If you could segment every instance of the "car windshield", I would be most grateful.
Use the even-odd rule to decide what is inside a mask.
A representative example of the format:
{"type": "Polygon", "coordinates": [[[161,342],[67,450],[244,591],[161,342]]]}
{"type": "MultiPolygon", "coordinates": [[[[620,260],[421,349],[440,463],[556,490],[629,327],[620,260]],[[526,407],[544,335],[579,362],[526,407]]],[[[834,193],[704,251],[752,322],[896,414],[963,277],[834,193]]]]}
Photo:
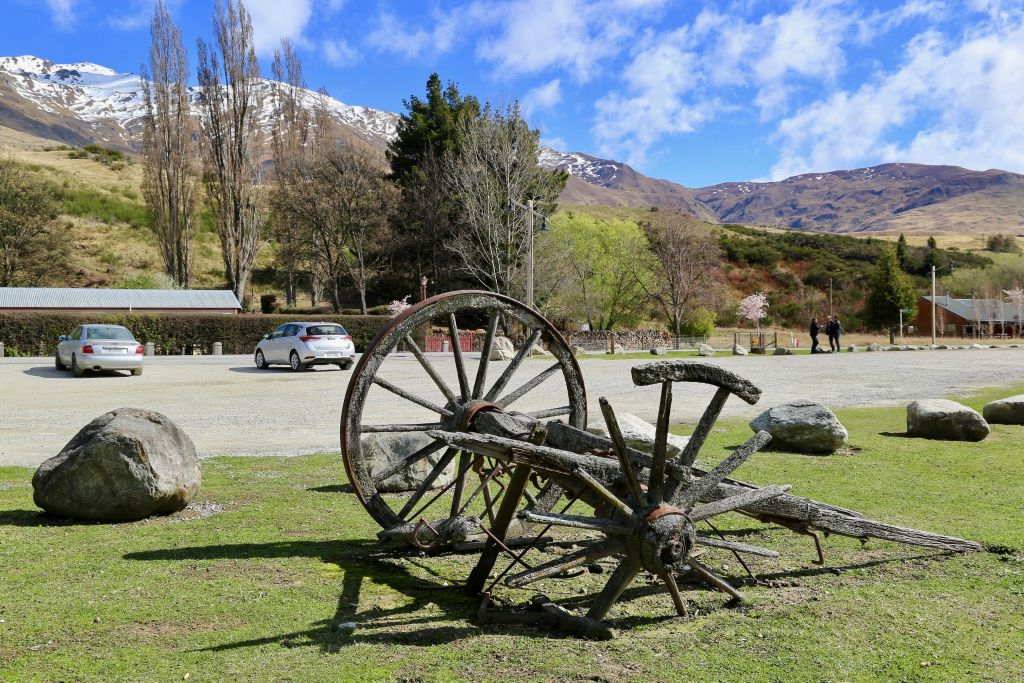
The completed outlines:
{"type": "Polygon", "coordinates": [[[87,340],[107,340],[134,341],[134,338],[128,330],[122,327],[93,327],[87,329],[87,340]]]}
{"type": "Polygon", "coordinates": [[[307,334],[315,336],[338,335],[346,335],[347,333],[341,325],[333,324],[324,324],[320,325],[312,325],[307,327],[307,334]]]}

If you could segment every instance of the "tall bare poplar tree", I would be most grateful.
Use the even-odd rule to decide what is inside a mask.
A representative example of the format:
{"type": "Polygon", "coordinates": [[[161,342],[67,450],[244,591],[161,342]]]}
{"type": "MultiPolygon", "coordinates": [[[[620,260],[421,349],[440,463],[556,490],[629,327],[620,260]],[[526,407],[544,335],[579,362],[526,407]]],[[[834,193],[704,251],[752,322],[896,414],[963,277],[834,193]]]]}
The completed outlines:
{"type": "Polygon", "coordinates": [[[148,70],[144,67],[143,90],[146,112],[143,137],[144,159],[143,193],[152,218],[152,227],[157,237],[166,273],[178,287],[189,288],[191,273],[191,255],[199,197],[192,121],[187,87],[188,73],[187,57],[182,43],[180,30],[173,23],[162,0],[158,0],[151,23],[151,44],[148,70]]]}
{"type": "Polygon", "coordinates": [[[276,261],[284,274],[284,283],[287,306],[294,307],[297,303],[297,286],[298,274],[308,259],[308,243],[304,226],[289,212],[281,209],[286,203],[282,179],[288,176],[290,166],[303,163],[307,157],[307,144],[311,123],[311,116],[300,100],[306,86],[302,74],[302,63],[287,37],[282,41],[280,50],[275,50],[272,72],[274,80],[274,119],[272,145],[277,185],[272,198],[276,210],[272,230],[277,244],[276,261]]]}
{"type": "Polygon", "coordinates": [[[509,200],[522,203],[529,199],[536,199],[539,210],[550,213],[567,179],[565,172],[545,170],[538,165],[539,132],[531,129],[521,115],[518,104],[505,108],[493,108],[488,105],[480,116],[462,121],[460,149],[446,153],[441,164],[441,182],[457,203],[458,223],[445,247],[459,257],[463,271],[489,290],[509,295],[527,250],[526,216],[522,210],[509,211],[509,200]]]}
{"type": "Polygon", "coordinates": [[[254,48],[252,22],[241,0],[217,0],[213,19],[215,43],[211,45],[200,39],[198,43],[199,60],[198,77],[203,96],[202,121],[207,196],[219,231],[228,284],[242,302],[261,242],[261,234],[266,221],[266,203],[261,181],[260,157],[263,149],[263,137],[259,122],[260,105],[258,91],[259,67],[254,48]]]}
{"type": "Polygon", "coordinates": [[[681,336],[681,327],[688,313],[698,306],[710,302],[719,286],[721,274],[720,268],[721,254],[716,237],[708,228],[689,216],[668,212],[658,212],[642,224],[651,246],[654,280],[638,280],[663,311],[676,337],[681,336]]]}

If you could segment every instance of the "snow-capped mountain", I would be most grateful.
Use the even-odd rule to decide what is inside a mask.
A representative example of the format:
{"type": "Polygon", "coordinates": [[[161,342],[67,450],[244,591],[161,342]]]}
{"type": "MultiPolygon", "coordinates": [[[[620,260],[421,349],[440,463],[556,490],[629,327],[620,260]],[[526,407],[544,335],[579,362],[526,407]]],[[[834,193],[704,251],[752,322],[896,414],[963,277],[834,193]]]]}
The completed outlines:
{"type": "MultiPolygon", "coordinates": [[[[57,64],[34,56],[0,57],[0,105],[16,109],[25,114],[25,102],[30,103],[47,115],[67,119],[68,127],[80,134],[82,128],[93,131],[93,140],[101,143],[137,149],[140,138],[144,107],[142,79],[137,74],[121,73],[93,63],[57,64]]],[[[361,106],[351,106],[328,96],[327,105],[338,121],[361,139],[375,146],[382,146],[395,135],[398,116],[392,113],[361,106]]],[[[273,81],[263,79],[257,89],[263,108],[261,117],[268,121],[271,115],[273,81]]],[[[320,94],[305,89],[299,97],[311,109],[320,94]]],[[[199,88],[191,87],[189,91],[194,108],[200,101],[199,88]]],[[[69,142],[79,143],[76,134],[69,142]]]]}
{"type": "MultiPolygon", "coordinates": [[[[874,230],[919,232],[1024,231],[1024,176],[995,170],[980,172],[955,167],[912,164],[890,164],[862,169],[807,174],[772,183],[727,183],[696,189],[643,175],[625,163],[576,152],[563,152],[545,146],[540,149],[540,164],[568,171],[570,178],[561,198],[562,203],[659,207],[686,212],[703,220],[776,226],[804,230],[844,232],[874,230]]],[[[122,73],[94,63],[57,64],[34,56],[0,57],[0,125],[44,138],[79,146],[91,142],[128,149],[139,149],[144,108],[142,82],[138,74],[122,73]]],[[[345,103],[328,97],[326,103],[337,121],[338,135],[382,151],[396,134],[398,114],[345,103]]],[[[261,80],[262,118],[268,123],[272,114],[274,81],[261,80]]],[[[305,89],[299,97],[311,109],[321,95],[305,89]]],[[[201,102],[198,88],[189,89],[194,108],[201,102]]]]}

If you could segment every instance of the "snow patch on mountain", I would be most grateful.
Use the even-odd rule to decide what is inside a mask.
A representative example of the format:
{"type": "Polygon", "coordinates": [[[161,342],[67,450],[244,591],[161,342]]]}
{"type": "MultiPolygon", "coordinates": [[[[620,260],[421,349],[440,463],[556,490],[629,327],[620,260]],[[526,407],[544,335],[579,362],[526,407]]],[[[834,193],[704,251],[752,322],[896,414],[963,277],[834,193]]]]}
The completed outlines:
{"type": "Polygon", "coordinates": [[[617,162],[601,159],[586,154],[575,152],[561,152],[549,147],[541,145],[539,152],[539,163],[542,167],[563,170],[585,181],[600,186],[609,187],[622,170],[622,165],[617,162]]]}

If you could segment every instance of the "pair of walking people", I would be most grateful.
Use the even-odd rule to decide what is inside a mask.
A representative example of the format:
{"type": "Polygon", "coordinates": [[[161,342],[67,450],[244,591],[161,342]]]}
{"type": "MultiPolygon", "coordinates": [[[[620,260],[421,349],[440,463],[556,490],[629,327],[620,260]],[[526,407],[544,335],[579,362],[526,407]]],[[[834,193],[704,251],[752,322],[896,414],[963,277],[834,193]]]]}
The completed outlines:
{"type": "MultiPolygon", "coordinates": [[[[824,328],[829,340],[830,352],[840,352],[840,336],[842,332],[842,328],[838,316],[832,315],[827,317],[824,328]]],[[[813,317],[810,326],[810,334],[812,343],[811,348],[811,353],[823,353],[826,352],[819,347],[818,337],[822,327],[818,322],[817,318],[813,317]]]]}

